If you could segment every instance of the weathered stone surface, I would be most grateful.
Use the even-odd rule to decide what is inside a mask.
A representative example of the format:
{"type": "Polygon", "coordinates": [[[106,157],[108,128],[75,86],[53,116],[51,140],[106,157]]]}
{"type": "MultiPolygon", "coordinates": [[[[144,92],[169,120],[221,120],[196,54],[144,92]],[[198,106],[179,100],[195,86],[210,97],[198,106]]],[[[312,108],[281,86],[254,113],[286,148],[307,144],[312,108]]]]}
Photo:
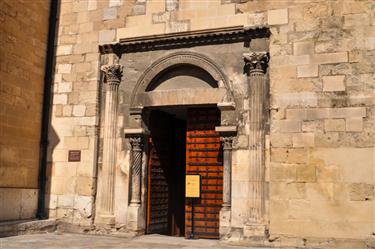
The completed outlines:
{"type": "Polygon", "coordinates": [[[354,183],[350,184],[350,200],[353,201],[369,201],[373,200],[374,196],[374,186],[373,184],[357,183],[354,183]]]}
{"type": "Polygon", "coordinates": [[[268,18],[268,24],[271,25],[275,25],[288,24],[288,10],[286,7],[286,9],[268,10],[267,16],[268,18]]]}
{"type": "Polygon", "coordinates": [[[111,20],[116,19],[117,15],[117,8],[112,7],[104,9],[103,14],[103,20],[111,20]]]}

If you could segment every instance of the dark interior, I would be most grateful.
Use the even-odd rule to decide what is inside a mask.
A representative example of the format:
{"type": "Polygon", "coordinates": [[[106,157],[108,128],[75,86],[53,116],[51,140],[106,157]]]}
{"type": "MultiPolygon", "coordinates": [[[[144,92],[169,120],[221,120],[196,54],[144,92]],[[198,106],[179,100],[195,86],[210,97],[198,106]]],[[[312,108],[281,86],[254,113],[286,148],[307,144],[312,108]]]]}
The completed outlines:
{"type": "Polygon", "coordinates": [[[147,229],[147,233],[155,233],[173,236],[184,236],[185,222],[185,178],[186,130],[186,120],[184,120],[184,110],[179,109],[178,111],[172,109],[168,110],[152,110],[149,114],[149,127],[150,131],[148,173],[148,182],[147,229]]]}

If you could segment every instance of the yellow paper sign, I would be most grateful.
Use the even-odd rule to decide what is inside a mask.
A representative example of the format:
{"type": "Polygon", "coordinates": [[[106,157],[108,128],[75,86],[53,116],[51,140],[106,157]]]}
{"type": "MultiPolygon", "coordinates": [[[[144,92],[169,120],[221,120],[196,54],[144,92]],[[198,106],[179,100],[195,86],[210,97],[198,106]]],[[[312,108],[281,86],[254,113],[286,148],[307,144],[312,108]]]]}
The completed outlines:
{"type": "Polygon", "coordinates": [[[199,198],[200,196],[200,175],[186,175],[186,187],[185,196],[188,198],[199,198]]]}

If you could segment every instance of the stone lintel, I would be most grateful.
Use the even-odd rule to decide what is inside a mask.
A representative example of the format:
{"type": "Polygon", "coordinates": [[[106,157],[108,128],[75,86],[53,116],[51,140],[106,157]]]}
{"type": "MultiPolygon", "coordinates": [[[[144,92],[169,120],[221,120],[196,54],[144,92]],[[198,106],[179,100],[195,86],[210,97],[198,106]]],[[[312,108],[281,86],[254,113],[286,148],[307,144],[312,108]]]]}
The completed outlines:
{"type": "Polygon", "coordinates": [[[235,126],[216,126],[215,129],[215,131],[221,133],[219,134],[226,135],[233,134],[237,133],[237,127],[235,126]]]}
{"type": "Polygon", "coordinates": [[[235,110],[235,106],[236,107],[234,102],[221,102],[217,104],[217,108],[218,107],[220,111],[228,111],[235,110]]]}
{"type": "Polygon", "coordinates": [[[147,135],[151,133],[146,129],[142,128],[125,128],[124,131],[125,136],[127,137],[141,135],[147,135]]]}
{"type": "Polygon", "coordinates": [[[130,110],[130,115],[141,115],[144,107],[142,106],[134,106],[136,107],[131,107],[130,110]]]}

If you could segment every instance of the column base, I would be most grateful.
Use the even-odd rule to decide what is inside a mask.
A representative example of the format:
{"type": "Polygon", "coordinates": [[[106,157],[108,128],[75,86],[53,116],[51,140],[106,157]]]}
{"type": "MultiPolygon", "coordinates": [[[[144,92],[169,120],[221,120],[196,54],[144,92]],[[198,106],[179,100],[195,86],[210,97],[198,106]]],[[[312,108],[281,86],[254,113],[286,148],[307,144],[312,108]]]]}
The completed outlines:
{"type": "Polygon", "coordinates": [[[231,211],[230,207],[224,207],[220,210],[219,217],[219,233],[221,238],[225,236],[230,232],[231,226],[231,211]]]}
{"type": "Polygon", "coordinates": [[[257,223],[249,223],[244,226],[243,234],[244,232],[244,237],[265,237],[266,235],[267,228],[266,225],[257,223]]]}
{"type": "Polygon", "coordinates": [[[136,204],[130,204],[127,211],[127,229],[138,234],[139,233],[140,233],[144,230],[145,222],[144,218],[142,217],[142,213],[141,206],[136,204]]]}
{"type": "Polygon", "coordinates": [[[96,219],[96,223],[106,225],[114,225],[115,223],[115,217],[114,215],[104,214],[99,214],[96,219]]]}

